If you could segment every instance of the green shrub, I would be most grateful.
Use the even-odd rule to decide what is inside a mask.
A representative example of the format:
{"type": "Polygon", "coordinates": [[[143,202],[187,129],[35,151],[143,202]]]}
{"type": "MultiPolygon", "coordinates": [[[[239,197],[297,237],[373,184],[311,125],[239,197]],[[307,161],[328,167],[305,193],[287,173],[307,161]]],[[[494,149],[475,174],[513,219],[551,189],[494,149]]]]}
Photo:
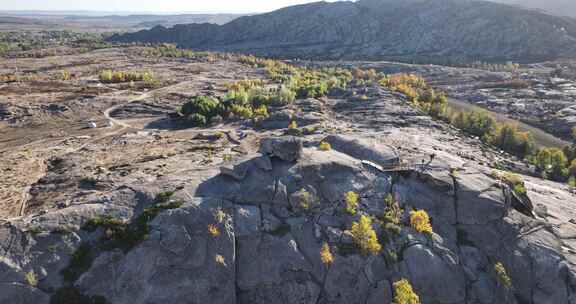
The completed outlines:
{"type": "Polygon", "coordinates": [[[330,151],[332,148],[330,144],[330,143],[323,141],[322,141],[319,146],[319,149],[322,151],[330,151]]]}
{"type": "Polygon", "coordinates": [[[233,104],[230,108],[230,112],[236,117],[242,118],[245,119],[249,119],[253,117],[254,113],[250,105],[245,105],[233,104]]]}
{"type": "Polygon", "coordinates": [[[218,99],[206,96],[195,96],[183,105],[181,107],[179,112],[192,124],[195,126],[201,126],[205,125],[214,117],[223,114],[224,108],[218,99]]]}
{"type": "Polygon", "coordinates": [[[388,223],[392,224],[396,226],[399,225],[402,217],[403,211],[400,207],[398,203],[393,197],[390,193],[385,198],[384,200],[385,204],[385,208],[384,213],[382,219],[384,223],[388,223]]]}
{"type": "Polygon", "coordinates": [[[290,104],[294,102],[296,98],[296,94],[297,93],[285,86],[280,86],[282,87],[278,90],[276,98],[274,100],[274,104],[279,105],[286,105],[290,104]]]}
{"type": "Polygon", "coordinates": [[[504,266],[501,262],[497,262],[494,266],[494,270],[496,274],[498,282],[507,289],[511,289],[512,287],[512,282],[504,266]]]}
{"type": "Polygon", "coordinates": [[[241,105],[245,105],[249,104],[250,98],[248,94],[245,90],[241,89],[239,90],[231,90],[226,93],[223,99],[225,102],[237,104],[241,105]]]}
{"type": "Polygon", "coordinates": [[[206,126],[207,124],[206,116],[199,114],[196,113],[186,117],[186,121],[187,121],[189,125],[197,127],[206,126]]]}
{"type": "Polygon", "coordinates": [[[268,118],[269,116],[267,107],[265,105],[261,105],[261,106],[255,109],[254,109],[253,113],[254,117],[259,118],[268,118]]]}
{"type": "Polygon", "coordinates": [[[548,178],[557,181],[565,181],[569,178],[570,174],[570,169],[568,159],[564,153],[564,151],[556,148],[545,148],[538,151],[538,152],[532,160],[532,161],[536,166],[538,170],[544,174],[548,178]]]}

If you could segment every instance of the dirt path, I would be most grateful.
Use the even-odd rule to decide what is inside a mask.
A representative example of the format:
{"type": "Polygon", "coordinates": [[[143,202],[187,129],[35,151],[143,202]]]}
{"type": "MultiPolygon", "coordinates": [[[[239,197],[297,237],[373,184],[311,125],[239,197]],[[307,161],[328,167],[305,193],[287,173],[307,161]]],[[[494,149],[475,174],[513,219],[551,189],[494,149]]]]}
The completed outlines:
{"type": "MultiPolygon", "coordinates": [[[[128,102],[112,106],[104,110],[103,114],[106,119],[112,123],[112,126],[116,125],[120,126],[120,128],[98,136],[71,150],[64,151],[65,154],[72,153],[79,151],[88,145],[108,137],[116,135],[132,127],[131,125],[116,119],[110,116],[110,113],[117,109],[122,107],[130,103],[143,100],[149,97],[152,91],[141,94],[141,95],[136,98],[131,100],[128,102]]],[[[30,190],[34,182],[22,189],[21,196],[21,201],[18,216],[24,216],[30,196],[30,190]]],[[[46,168],[45,159],[39,157],[37,160],[39,167],[38,174],[31,180],[39,181],[46,172],[46,168]]]]}
{"type": "MultiPolygon", "coordinates": [[[[25,213],[30,194],[30,190],[32,186],[32,184],[30,184],[23,189],[22,194],[21,203],[18,216],[23,216],[25,213]]],[[[39,168],[38,173],[33,180],[37,180],[36,181],[40,180],[45,173],[46,171],[46,165],[44,160],[43,159],[39,159],[37,160],[39,168]]]]}

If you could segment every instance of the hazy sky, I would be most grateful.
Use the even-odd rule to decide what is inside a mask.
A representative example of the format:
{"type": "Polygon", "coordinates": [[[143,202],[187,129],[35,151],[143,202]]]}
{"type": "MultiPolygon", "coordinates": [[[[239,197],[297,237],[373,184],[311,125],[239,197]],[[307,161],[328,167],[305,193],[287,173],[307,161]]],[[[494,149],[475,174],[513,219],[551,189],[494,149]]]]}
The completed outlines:
{"type": "Polygon", "coordinates": [[[108,11],[157,12],[261,12],[269,11],[286,6],[318,1],[319,0],[0,0],[0,10],[85,10],[108,11]]]}

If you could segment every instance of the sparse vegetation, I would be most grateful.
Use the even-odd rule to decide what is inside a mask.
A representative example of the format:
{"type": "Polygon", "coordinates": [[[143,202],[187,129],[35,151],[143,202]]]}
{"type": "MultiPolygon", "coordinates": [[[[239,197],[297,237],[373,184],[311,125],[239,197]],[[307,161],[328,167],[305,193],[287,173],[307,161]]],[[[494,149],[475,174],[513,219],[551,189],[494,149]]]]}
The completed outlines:
{"type": "Polygon", "coordinates": [[[392,194],[389,194],[385,197],[384,202],[386,206],[384,216],[384,220],[395,224],[399,224],[401,219],[402,211],[397,201],[393,198],[392,194]]]}
{"type": "Polygon", "coordinates": [[[213,224],[209,224],[208,227],[208,231],[210,235],[214,238],[216,238],[220,236],[220,230],[217,226],[213,224]]]}
{"type": "Polygon", "coordinates": [[[103,83],[120,83],[142,81],[149,83],[154,82],[154,76],[152,72],[148,71],[141,72],[135,71],[130,71],[128,72],[124,71],[102,70],[99,75],[99,80],[103,83]]]}
{"type": "Polygon", "coordinates": [[[351,233],[355,243],[361,250],[364,254],[369,254],[376,255],[381,251],[382,247],[378,240],[376,233],[372,226],[372,220],[368,216],[362,215],[361,216],[358,222],[353,222],[352,225],[351,233]]]}
{"type": "Polygon", "coordinates": [[[352,191],[350,191],[345,194],[346,212],[352,215],[354,215],[357,213],[357,209],[359,204],[359,196],[356,192],[352,191]]]}
{"type": "Polygon", "coordinates": [[[322,246],[320,252],[320,256],[321,260],[324,265],[329,266],[333,263],[334,259],[330,249],[330,246],[325,241],[322,246]]]}
{"type": "Polygon", "coordinates": [[[332,149],[330,143],[326,142],[327,141],[322,141],[319,146],[319,149],[322,151],[330,151],[332,149]]]}
{"type": "Polygon", "coordinates": [[[494,270],[496,274],[498,282],[504,287],[508,290],[512,288],[512,282],[504,266],[501,262],[497,262],[494,266],[494,270]]]}
{"type": "Polygon", "coordinates": [[[162,57],[171,58],[179,58],[194,59],[196,60],[201,59],[205,59],[208,61],[212,61],[219,57],[224,57],[225,55],[217,53],[201,52],[197,52],[192,50],[186,49],[179,49],[176,45],[172,44],[163,44],[153,47],[148,47],[143,51],[143,55],[147,57],[154,57],[158,58],[162,57]]]}
{"type": "Polygon", "coordinates": [[[34,271],[30,270],[32,271],[27,272],[25,276],[26,281],[28,285],[32,287],[36,287],[38,284],[38,280],[36,275],[34,271]]]}
{"type": "Polygon", "coordinates": [[[126,223],[110,217],[105,217],[93,219],[87,222],[83,229],[87,231],[94,231],[100,227],[103,231],[103,235],[98,242],[94,244],[83,242],[72,255],[69,265],[61,271],[61,273],[65,281],[70,283],[74,282],[85,272],[91,267],[94,255],[98,251],[110,251],[116,249],[121,249],[125,252],[127,252],[148,238],[150,228],[148,223],[156,217],[163,210],[179,208],[183,202],[173,202],[167,203],[174,192],[164,192],[157,195],[155,202],[161,202],[144,209],[142,213],[130,223],[126,223]]]}
{"type": "Polygon", "coordinates": [[[303,210],[309,210],[317,206],[319,203],[318,199],[309,191],[303,188],[299,191],[298,191],[296,195],[298,202],[298,207],[303,210]]]}
{"type": "Polygon", "coordinates": [[[420,110],[434,118],[443,120],[450,123],[465,132],[480,138],[485,142],[524,159],[534,151],[534,141],[530,132],[520,132],[517,126],[512,124],[500,124],[491,116],[485,112],[481,111],[461,112],[455,112],[447,106],[447,101],[446,96],[442,93],[438,93],[430,87],[422,77],[410,74],[397,74],[386,76],[379,81],[381,85],[391,90],[401,92],[420,110]]]}

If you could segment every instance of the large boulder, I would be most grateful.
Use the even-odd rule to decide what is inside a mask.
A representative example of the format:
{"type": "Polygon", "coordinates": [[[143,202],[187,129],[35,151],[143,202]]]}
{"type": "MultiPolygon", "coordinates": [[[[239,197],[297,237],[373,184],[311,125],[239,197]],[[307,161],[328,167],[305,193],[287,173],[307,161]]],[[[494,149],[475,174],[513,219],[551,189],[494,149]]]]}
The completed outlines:
{"type": "Polygon", "coordinates": [[[272,157],[276,157],[283,160],[291,162],[295,161],[299,159],[302,151],[303,145],[301,140],[295,137],[291,137],[266,138],[262,140],[260,147],[260,152],[264,154],[272,157]]]}

